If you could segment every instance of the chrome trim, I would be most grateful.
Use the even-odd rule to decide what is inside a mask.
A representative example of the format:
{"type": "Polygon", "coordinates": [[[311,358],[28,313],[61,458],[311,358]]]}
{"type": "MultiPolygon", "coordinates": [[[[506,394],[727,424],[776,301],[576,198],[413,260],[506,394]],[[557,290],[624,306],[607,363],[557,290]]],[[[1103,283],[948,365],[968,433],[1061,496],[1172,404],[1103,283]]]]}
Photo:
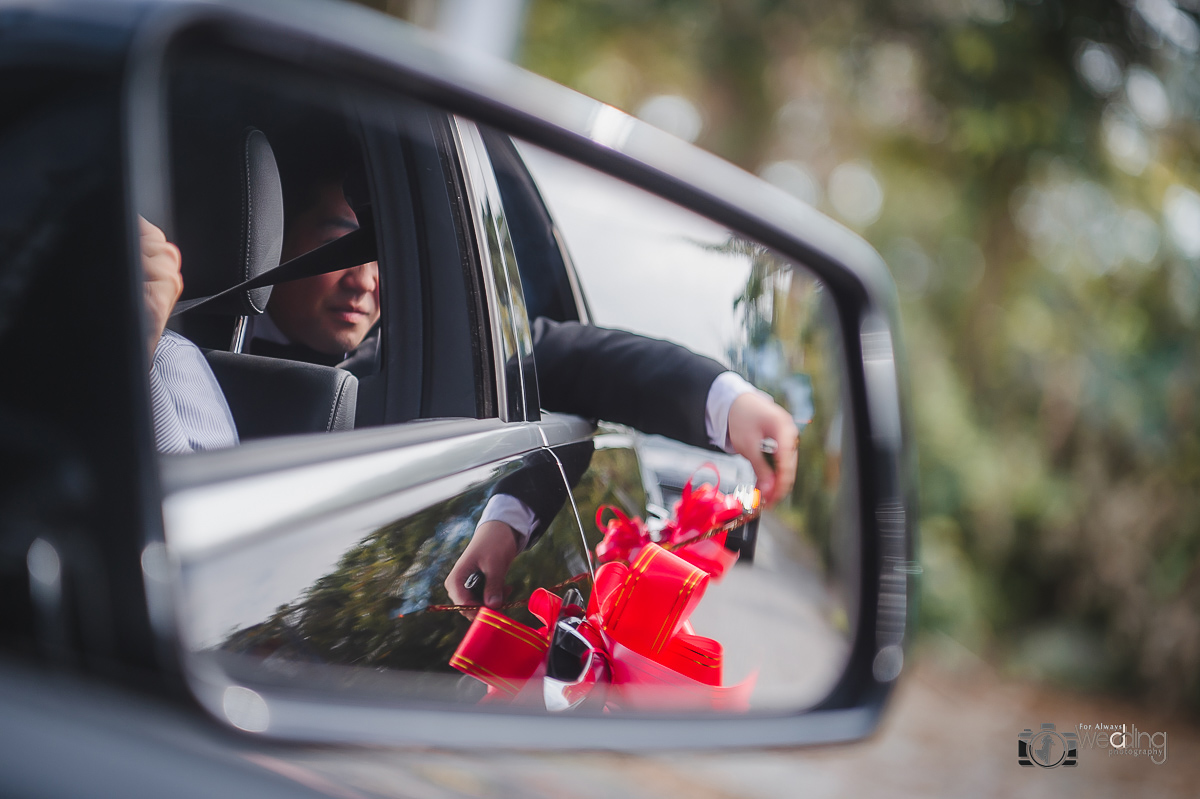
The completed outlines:
{"type": "Polygon", "coordinates": [[[232,335],[230,347],[229,351],[233,353],[242,353],[244,349],[245,340],[248,324],[248,318],[245,314],[235,317],[235,324],[232,335]]]}
{"type": "Polygon", "coordinates": [[[556,463],[559,472],[567,489],[567,495],[577,526],[583,551],[586,557],[588,571],[594,581],[595,575],[595,565],[590,547],[583,532],[585,528],[576,503],[574,487],[569,480],[564,467],[554,450],[548,448],[547,450],[556,463]]]}
{"type": "Polygon", "coordinates": [[[588,439],[596,430],[596,425],[591,422],[574,415],[559,413],[544,412],[537,424],[542,436],[545,446],[551,447],[588,439]]]}
{"type": "Polygon", "coordinates": [[[183,487],[164,497],[163,510],[165,539],[173,557],[194,556],[282,530],[313,518],[351,511],[393,494],[540,447],[541,438],[535,426],[522,424],[380,451],[240,477],[190,488],[183,487]]]}
{"type": "Polygon", "coordinates": [[[474,123],[454,116],[455,143],[467,186],[467,195],[475,228],[477,248],[486,274],[491,278],[485,284],[494,337],[501,346],[494,348],[499,391],[505,402],[500,404],[501,417],[507,421],[516,421],[506,414],[516,413],[509,405],[509,380],[514,362],[521,402],[522,420],[532,398],[527,397],[523,360],[532,356],[532,339],[515,255],[496,180],[481,137],[474,123]]]}
{"type": "Polygon", "coordinates": [[[159,457],[159,475],[164,495],[208,484],[222,483],[245,477],[406,447],[431,441],[455,438],[490,431],[507,430],[521,446],[532,449],[541,442],[536,428],[527,425],[515,426],[490,417],[483,419],[441,419],[416,421],[398,425],[366,428],[338,433],[335,437],[324,433],[251,440],[233,448],[159,457]]]}

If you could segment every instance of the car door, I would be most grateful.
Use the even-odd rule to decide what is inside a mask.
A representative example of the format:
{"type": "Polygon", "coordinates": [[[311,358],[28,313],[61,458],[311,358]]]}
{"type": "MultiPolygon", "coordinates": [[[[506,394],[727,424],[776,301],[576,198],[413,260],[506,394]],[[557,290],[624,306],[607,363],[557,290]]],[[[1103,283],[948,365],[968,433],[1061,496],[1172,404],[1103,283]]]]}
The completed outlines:
{"type": "MultiPolygon", "coordinates": [[[[378,370],[361,377],[357,429],[348,432],[259,438],[230,449],[160,457],[166,563],[174,575],[174,600],[158,620],[176,631],[196,693],[216,714],[228,716],[229,688],[318,684],[343,695],[386,686],[392,698],[455,699],[474,696],[478,683],[461,681],[448,663],[469,622],[453,605],[444,583],[494,497],[512,495],[536,512],[535,546],[516,560],[507,575],[507,602],[515,618],[534,621],[522,608],[533,590],[591,578],[590,564],[573,504],[545,429],[577,432],[591,426],[577,420],[548,423],[539,420],[529,330],[504,218],[470,124],[400,95],[370,91],[328,72],[278,63],[200,43],[175,55],[166,68],[166,129],[194,131],[170,117],[174,113],[239,130],[251,125],[265,132],[279,156],[287,206],[287,148],[311,145],[318,117],[332,120],[353,151],[348,176],[362,163],[357,207],[360,224],[374,222],[381,310],[378,370]]],[[[180,147],[203,147],[205,139],[176,132],[165,144],[177,174],[187,170],[180,147]]],[[[169,230],[180,225],[165,208],[148,201],[141,210],[169,230]]],[[[179,208],[190,207],[177,182],[162,191],[179,208]]],[[[251,730],[256,722],[244,714],[233,722],[251,730]]],[[[205,203],[233,201],[205,195],[205,203]]],[[[350,200],[352,177],[343,179],[350,200]]]]}

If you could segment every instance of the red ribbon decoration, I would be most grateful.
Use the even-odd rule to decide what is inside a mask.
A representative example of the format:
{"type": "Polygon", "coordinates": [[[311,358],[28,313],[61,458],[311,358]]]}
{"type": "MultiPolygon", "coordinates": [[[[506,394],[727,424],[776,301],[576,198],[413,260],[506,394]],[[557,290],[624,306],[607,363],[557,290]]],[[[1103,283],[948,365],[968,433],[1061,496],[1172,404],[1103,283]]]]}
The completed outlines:
{"type": "MultiPolygon", "coordinates": [[[[754,677],[734,686],[722,687],[722,646],[715,640],[694,634],[687,620],[702,596],[711,576],[702,568],[652,542],[642,546],[632,564],[613,561],[600,566],[581,630],[609,670],[611,681],[606,699],[608,708],[746,710],[754,677]]],[[[535,630],[487,608],[481,608],[450,662],[453,667],[488,684],[487,701],[524,702],[538,695],[550,638],[562,599],[540,588],[529,599],[529,609],[545,626],[535,630]]],[[[584,691],[594,687],[594,679],[585,681],[584,691]]]]}
{"type": "MultiPolygon", "coordinates": [[[[684,487],[681,498],[675,505],[673,516],[660,531],[658,543],[703,570],[716,579],[720,578],[737,559],[737,553],[724,548],[728,532],[709,533],[740,517],[746,511],[740,500],[731,495],[722,494],[715,486],[705,483],[693,489],[694,473],[684,487]]],[[[597,557],[603,563],[618,561],[632,562],[643,548],[654,541],[644,522],[638,517],[631,519],[613,505],[604,505],[597,510],[596,523],[605,536],[596,548],[597,557]],[[605,510],[611,511],[615,517],[605,524],[602,520],[605,510]]],[[[706,463],[700,469],[707,467],[717,471],[714,465],[706,463]]]]}
{"type": "MultiPolygon", "coordinates": [[[[566,705],[585,698],[601,682],[609,683],[603,699],[606,708],[746,710],[754,676],[735,686],[722,687],[723,648],[716,640],[696,635],[688,622],[710,579],[719,579],[737,559],[737,553],[726,550],[727,526],[747,512],[741,501],[706,483],[693,489],[694,474],[688,481],[670,519],[654,541],[644,522],[608,504],[597,510],[596,523],[605,534],[595,551],[601,563],[579,632],[591,647],[590,666],[579,682],[563,688],[566,705]],[[605,525],[601,521],[606,509],[615,516],[605,525]]],[[[527,609],[544,624],[536,630],[488,608],[481,607],[449,665],[488,684],[487,702],[534,703],[543,699],[541,688],[548,651],[563,600],[541,587],[530,596],[527,609]]]]}
{"type": "Polygon", "coordinates": [[[604,534],[603,540],[597,544],[595,551],[598,559],[601,563],[616,561],[630,562],[640,549],[653,541],[642,519],[637,517],[630,518],[615,506],[607,504],[599,507],[596,514],[596,525],[604,534]],[[601,521],[605,511],[611,511],[615,517],[606,524],[601,521]]]}
{"type": "Polygon", "coordinates": [[[545,626],[535,630],[487,607],[480,607],[466,635],[449,662],[451,666],[486,683],[489,694],[481,701],[514,700],[543,674],[552,629],[562,603],[561,598],[542,588],[537,588],[528,600],[528,608],[545,626]]]}

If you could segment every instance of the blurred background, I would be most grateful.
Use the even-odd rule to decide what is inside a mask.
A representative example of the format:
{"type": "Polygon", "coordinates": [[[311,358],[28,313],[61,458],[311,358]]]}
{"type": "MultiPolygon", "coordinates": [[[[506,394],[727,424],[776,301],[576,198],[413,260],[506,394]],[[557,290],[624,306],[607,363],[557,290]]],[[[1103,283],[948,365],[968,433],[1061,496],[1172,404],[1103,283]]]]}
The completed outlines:
{"type": "Polygon", "coordinates": [[[918,658],[950,673],[983,666],[995,679],[1123,701],[1147,711],[1195,720],[1200,712],[1200,448],[1196,400],[1200,385],[1200,174],[1200,0],[705,0],[380,0],[369,4],[500,56],[638,116],[762,176],[859,232],[884,255],[900,290],[920,459],[923,592],[918,658]]]}

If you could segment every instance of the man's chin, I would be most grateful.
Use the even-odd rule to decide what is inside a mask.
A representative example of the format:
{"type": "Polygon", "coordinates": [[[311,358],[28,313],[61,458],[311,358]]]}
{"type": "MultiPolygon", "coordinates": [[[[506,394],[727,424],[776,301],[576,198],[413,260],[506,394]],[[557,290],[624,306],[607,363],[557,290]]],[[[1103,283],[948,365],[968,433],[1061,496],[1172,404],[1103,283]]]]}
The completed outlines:
{"type": "Polygon", "coordinates": [[[339,337],[332,345],[327,353],[332,355],[349,353],[357,348],[362,342],[365,337],[365,331],[362,335],[358,335],[345,337],[339,337]]]}
{"type": "Polygon", "coordinates": [[[328,356],[342,356],[356,348],[358,343],[349,343],[350,339],[332,339],[328,338],[316,340],[311,339],[303,340],[299,342],[313,351],[328,356]]]}
{"type": "Polygon", "coordinates": [[[353,345],[338,343],[326,345],[317,351],[329,356],[341,356],[352,351],[358,345],[353,345]]]}
{"type": "Polygon", "coordinates": [[[325,330],[326,336],[318,341],[307,344],[313,349],[327,355],[339,355],[351,352],[360,345],[369,331],[369,327],[361,328],[344,328],[333,330],[325,330]]]}

